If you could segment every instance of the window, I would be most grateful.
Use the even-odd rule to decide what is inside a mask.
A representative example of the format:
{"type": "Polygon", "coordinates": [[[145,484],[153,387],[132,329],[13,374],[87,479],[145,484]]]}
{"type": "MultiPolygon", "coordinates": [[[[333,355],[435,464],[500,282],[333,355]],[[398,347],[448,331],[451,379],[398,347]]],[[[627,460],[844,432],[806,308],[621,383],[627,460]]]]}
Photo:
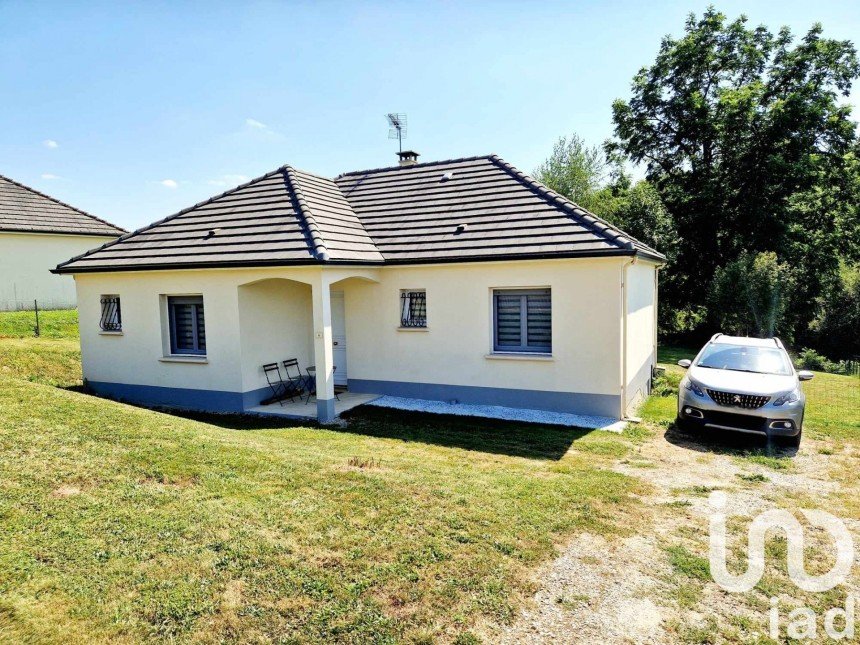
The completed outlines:
{"type": "Polygon", "coordinates": [[[121,317],[120,298],[118,295],[101,295],[101,306],[100,327],[102,331],[116,332],[121,331],[122,327],[121,317]]]}
{"type": "Polygon", "coordinates": [[[170,338],[170,348],[172,354],[195,354],[202,355],[206,354],[206,338],[203,300],[202,296],[168,296],[168,307],[170,338]]]}
{"type": "Polygon", "coordinates": [[[494,351],[507,352],[520,352],[551,353],[552,332],[551,327],[551,296],[550,289],[533,289],[529,290],[495,290],[493,294],[494,330],[494,351]]]}
{"type": "Polygon", "coordinates": [[[426,292],[423,290],[401,291],[401,327],[408,328],[427,328],[426,305],[426,292]]]}

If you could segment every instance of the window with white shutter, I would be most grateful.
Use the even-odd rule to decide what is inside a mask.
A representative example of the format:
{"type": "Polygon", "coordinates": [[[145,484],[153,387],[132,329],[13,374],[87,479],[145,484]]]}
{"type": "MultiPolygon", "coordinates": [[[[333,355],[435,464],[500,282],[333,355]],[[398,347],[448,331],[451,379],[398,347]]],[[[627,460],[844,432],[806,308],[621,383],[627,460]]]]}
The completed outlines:
{"type": "Polygon", "coordinates": [[[495,290],[493,294],[494,330],[494,351],[510,352],[552,353],[551,304],[551,289],[529,289],[527,290],[495,290]]]}
{"type": "Polygon", "coordinates": [[[168,296],[168,309],[171,347],[171,354],[183,354],[206,355],[206,338],[204,309],[202,296],[168,296]]]}

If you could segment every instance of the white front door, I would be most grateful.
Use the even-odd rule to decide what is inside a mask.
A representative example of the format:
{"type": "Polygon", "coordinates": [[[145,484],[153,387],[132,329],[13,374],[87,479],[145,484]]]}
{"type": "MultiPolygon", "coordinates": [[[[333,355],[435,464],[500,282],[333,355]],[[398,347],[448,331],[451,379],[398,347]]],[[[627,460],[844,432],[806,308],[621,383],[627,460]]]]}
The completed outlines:
{"type": "Polygon", "coordinates": [[[345,317],[344,293],[340,291],[331,291],[333,355],[333,361],[336,369],[334,379],[336,385],[347,386],[347,363],[345,317]]]}

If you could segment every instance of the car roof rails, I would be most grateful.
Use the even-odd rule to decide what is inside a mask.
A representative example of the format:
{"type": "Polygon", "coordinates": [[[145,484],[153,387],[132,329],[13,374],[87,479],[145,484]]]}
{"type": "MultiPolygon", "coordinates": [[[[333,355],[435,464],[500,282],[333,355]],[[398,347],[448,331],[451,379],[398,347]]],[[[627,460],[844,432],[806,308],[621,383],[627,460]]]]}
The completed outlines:
{"type": "Polygon", "coordinates": [[[782,342],[778,337],[774,337],[773,340],[774,340],[777,347],[781,349],[785,349],[785,348],[782,342]]]}
{"type": "Polygon", "coordinates": [[[718,332],[711,337],[710,341],[712,342],[716,340],[718,338],[724,335],[722,334],[724,333],[718,332]]]}

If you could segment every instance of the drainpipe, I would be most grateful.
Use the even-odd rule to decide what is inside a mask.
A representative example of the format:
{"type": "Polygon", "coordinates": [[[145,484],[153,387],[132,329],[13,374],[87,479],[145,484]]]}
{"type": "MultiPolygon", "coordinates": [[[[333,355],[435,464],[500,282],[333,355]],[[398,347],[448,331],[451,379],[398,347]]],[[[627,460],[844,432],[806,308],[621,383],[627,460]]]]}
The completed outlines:
{"type": "Polygon", "coordinates": [[[621,389],[621,404],[619,414],[620,419],[626,419],[628,392],[627,356],[628,350],[628,300],[627,296],[628,284],[627,269],[637,262],[637,257],[633,256],[629,262],[625,263],[622,267],[621,291],[622,305],[622,324],[621,369],[622,378],[621,389]]]}
{"type": "Polygon", "coordinates": [[[653,379],[654,369],[656,368],[658,359],[658,315],[659,293],[659,271],[662,265],[657,265],[654,270],[654,302],[653,306],[654,310],[653,319],[653,346],[652,369],[652,390],[653,388],[653,379]]]}

